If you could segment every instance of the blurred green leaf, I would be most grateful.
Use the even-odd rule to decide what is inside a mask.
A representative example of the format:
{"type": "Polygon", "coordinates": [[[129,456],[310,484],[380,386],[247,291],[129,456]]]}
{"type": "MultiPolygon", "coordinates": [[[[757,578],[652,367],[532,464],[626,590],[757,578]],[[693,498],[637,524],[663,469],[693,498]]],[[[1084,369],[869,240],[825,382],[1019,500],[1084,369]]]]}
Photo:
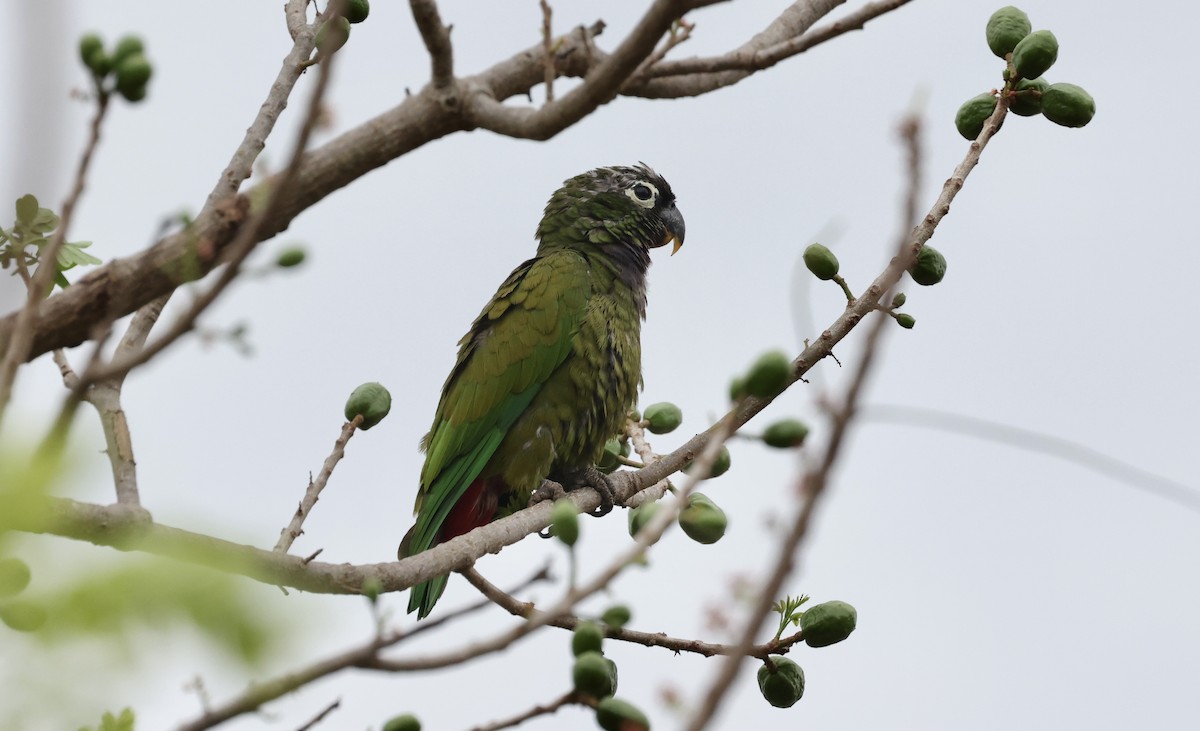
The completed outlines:
{"type": "Polygon", "coordinates": [[[39,600],[52,611],[50,619],[40,637],[51,642],[91,635],[101,635],[128,643],[135,639],[133,631],[146,627],[165,629],[181,624],[191,625],[224,651],[250,665],[262,660],[287,630],[286,623],[260,610],[251,592],[260,588],[237,577],[169,561],[153,559],[131,559],[112,571],[91,573],[53,593],[39,595],[39,600]]]}
{"type": "Polygon", "coordinates": [[[29,228],[36,233],[48,233],[56,229],[60,222],[59,216],[49,209],[45,208],[39,208],[33,221],[29,228]]]}
{"type": "Polygon", "coordinates": [[[89,241],[64,243],[59,252],[58,256],[59,270],[63,271],[77,265],[93,265],[102,263],[101,260],[82,250],[89,247],[93,244],[89,241]]]}

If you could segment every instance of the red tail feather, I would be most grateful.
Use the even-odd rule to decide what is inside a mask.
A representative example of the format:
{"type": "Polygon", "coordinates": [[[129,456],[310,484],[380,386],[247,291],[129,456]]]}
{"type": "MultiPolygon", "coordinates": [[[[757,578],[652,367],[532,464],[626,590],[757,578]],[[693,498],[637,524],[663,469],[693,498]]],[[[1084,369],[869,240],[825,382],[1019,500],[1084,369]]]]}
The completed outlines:
{"type": "Polygon", "coordinates": [[[490,522],[495,518],[499,504],[499,495],[508,488],[500,477],[485,478],[475,480],[451,510],[439,534],[439,542],[444,542],[490,522]]]}

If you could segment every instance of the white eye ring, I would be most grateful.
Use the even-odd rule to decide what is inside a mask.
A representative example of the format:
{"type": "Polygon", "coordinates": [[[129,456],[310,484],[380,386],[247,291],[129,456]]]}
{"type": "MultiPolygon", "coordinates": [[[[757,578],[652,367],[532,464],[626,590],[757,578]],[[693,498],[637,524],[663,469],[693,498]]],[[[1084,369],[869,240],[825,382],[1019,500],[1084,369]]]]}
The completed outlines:
{"type": "Polygon", "coordinates": [[[644,208],[651,208],[656,204],[659,194],[659,190],[653,184],[643,181],[639,181],[625,190],[626,195],[634,202],[638,205],[644,208]],[[640,192],[648,192],[648,197],[644,198],[638,197],[639,189],[644,189],[640,192]]]}

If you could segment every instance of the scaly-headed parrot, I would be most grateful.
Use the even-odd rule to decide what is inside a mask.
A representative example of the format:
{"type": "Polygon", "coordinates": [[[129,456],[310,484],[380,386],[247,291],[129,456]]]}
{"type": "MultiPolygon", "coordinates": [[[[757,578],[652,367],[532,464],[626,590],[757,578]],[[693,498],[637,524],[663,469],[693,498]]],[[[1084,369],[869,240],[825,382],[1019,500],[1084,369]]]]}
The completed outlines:
{"type": "MultiPolygon", "coordinates": [[[[400,546],[400,558],[413,555],[524,507],[535,490],[548,478],[568,488],[588,484],[604,491],[606,483],[594,467],[607,441],[618,433],[629,410],[634,406],[641,381],[640,325],[645,315],[649,251],[675,241],[673,253],[683,244],[685,225],[668,182],[645,165],[599,168],[569,179],[551,196],[536,232],[537,254],[513,270],[461,340],[456,363],[444,385],[431,430],[420,443],[426,455],[415,505],[416,522],[400,546]]],[[[426,617],[444,590],[448,577],[441,576],[412,588],[408,611],[426,617]]]]}

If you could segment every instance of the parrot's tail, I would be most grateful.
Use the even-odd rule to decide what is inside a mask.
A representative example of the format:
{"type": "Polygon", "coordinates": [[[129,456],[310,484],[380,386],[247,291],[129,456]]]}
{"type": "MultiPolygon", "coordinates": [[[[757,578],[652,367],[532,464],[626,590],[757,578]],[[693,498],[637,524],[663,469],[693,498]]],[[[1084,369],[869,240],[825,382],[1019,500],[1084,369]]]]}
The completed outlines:
{"type": "Polygon", "coordinates": [[[418,620],[423,619],[430,613],[445,589],[448,581],[448,576],[444,575],[415,586],[411,588],[407,613],[418,612],[418,620]]]}

